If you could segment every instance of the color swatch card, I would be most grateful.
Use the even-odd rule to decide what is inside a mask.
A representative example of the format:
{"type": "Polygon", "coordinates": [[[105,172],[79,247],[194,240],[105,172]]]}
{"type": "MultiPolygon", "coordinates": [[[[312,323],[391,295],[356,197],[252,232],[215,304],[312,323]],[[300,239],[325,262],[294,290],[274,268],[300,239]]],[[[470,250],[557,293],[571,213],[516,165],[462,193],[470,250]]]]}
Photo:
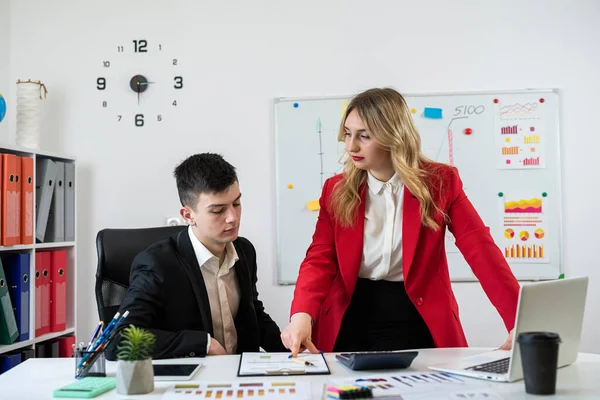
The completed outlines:
{"type": "Polygon", "coordinates": [[[240,362],[238,370],[238,376],[262,376],[269,375],[273,376],[282,375],[300,375],[331,374],[323,354],[300,353],[296,358],[291,358],[289,353],[244,352],[240,358],[240,362]]]}
{"type": "Polygon", "coordinates": [[[249,399],[247,398],[266,400],[282,399],[297,400],[307,400],[311,399],[311,386],[310,382],[279,381],[269,382],[234,382],[194,383],[176,384],[167,390],[161,398],[162,400],[199,399],[249,399]]]}
{"type": "MultiPolygon", "coordinates": [[[[463,392],[476,391],[483,388],[489,387],[489,383],[478,380],[460,377],[440,372],[408,372],[404,373],[398,373],[391,375],[378,375],[359,377],[334,379],[328,382],[328,386],[354,385],[367,387],[371,389],[374,398],[401,398],[405,400],[436,399],[453,399],[452,394],[459,392],[463,392]]],[[[494,400],[500,397],[490,397],[489,400],[494,400]]],[[[489,390],[490,395],[494,393],[489,390]]]]}

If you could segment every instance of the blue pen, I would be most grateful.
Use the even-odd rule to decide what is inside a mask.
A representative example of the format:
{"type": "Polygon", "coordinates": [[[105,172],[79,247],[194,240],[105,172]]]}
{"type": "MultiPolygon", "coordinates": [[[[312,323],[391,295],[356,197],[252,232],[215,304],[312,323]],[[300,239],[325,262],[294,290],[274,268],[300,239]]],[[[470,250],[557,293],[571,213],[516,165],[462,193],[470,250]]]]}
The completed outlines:
{"type": "Polygon", "coordinates": [[[118,311],[114,316],[113,318],[96,341],[92,346],[83,356],[78,366],[78,369],[81,368],[89,356],[98,346],[101,342],[107,335],[118,320],[119,320],[120,314],[118,311]]]}
{"type": "Polygon", "coordinates": [[[108,329],[104,330],[103,334],[99,340],[98,339],[97,345],[93,347],[96,348],[100,345],[107,342],[114,334],[115,333],[117,328],[122,322],[129,314],[129,311],[125,311],[121,317],[108,329]]]}
{"type": "Polygon", "coordinates": [[[77,369],[79,369],[86,365],[90,357],[94,357],[94,353],[102,346],[106,347],[106,346],[112,339],[116,333],[116,329],[121,323],[129,314],[129,311],[126,311],[118,320],[115,324],[113,324],[111,329],[109,329],[110,325],[103,332],[96,342],[93,344],[92,348],[85,356],[82,360],[77,369]]]}
{"type": "Polygon", "coordinates": [[[118,327],[122,322],[129,314],[129,311],[125,311],[124,313],[119,319],[116,323],[114,328],[118,327]]]}
{"type": "MultiPolygon", "coordinates": [[[[92,351],[98,348],[102,344],[106,342],[116,329],[129,314],[129,311],[125,311],[123,315],[115,321],[114,317],[109,325],[103,332],[96,342],[92,347],[92,351]]],[[[118,318],[118,315],[114,316],[118,318]]]]}
{"type": "Polygon", "coordinates": [[[115,324],[119,319],[120,315],[120,314],[118,311],[114,316],[113,318],[108,325],[104,330],[104,332],[109,331],[115,324]]]}
{"type": "Polygon", "coordinates": [[[102,320],[97,326],[89,342],[87,348],[86,346],[86,351],[90,351],[89,350],[99,334],[103,325],[103,324],[102,320]]]}

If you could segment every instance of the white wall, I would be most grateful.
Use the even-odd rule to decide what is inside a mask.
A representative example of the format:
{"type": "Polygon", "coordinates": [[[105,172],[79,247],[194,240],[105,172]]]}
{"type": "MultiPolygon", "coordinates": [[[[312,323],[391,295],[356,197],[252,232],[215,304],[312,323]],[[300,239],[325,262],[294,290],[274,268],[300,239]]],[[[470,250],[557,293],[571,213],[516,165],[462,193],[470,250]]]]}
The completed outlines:
{"type": "MultiPolygon", "coordinates": [[[[9,9],[10,11],[10,0],[0,0],[0,93],[6,98],[3,100],[10,102],[12,99],[8,99],[10,82],[9,81],[9,54],[10,56],[9,45],[10,19],[9,9]]],[[[0,142],[6,142],[9,131],[8,120],[10,115],[6,115],[4,120],[0,124],[0,142]]]]}
{"type": "MultiPolygon", "coordinates": [[[[562,91],[562,142],[565,268],[567,276],[588,274],[591,278],[582,349],[599,353],[600,270],[597,265],[597,222],[600,218],[599,208],[592,203],[599,195],[597,175],[590,166],[600,147],[596,121],[600,84],[600,54],[598,50],[600,3],[592,0],[569,1],[513,0],[492,4],[471,0],[453,1],[306,1],[302,2],[256,1],[205,2],[177,0],[161,2],[107,0],[102,2],[16,0],[11,2],[10,36],[11,82],[21,76],[44,80],[50,90],[43,147],[77,156],[79,163],[78,251],[80,299],[77,329],[83,340],[90,334],[97,317],[92,289],[96,262],[94,242],[96,232],[103,228],[159,225],[179,208],[172,172],[178,161],[195,152],[219,151],[238,168],[244,199],[243,233],[257,248],[260,266],[259,290],[267,308],[282,327],[287,319],[293,288],[276,286],[274,156],[271,101],[274,97],[350,94],[369,87],[392,85],[406,92],[434,92],[557,87],[562,91]],[[169,44],[186,69],[186,86],[179,111],[172,110],[165,99],[153,98],[154,109],[170,116],[162,125],[140,129],[113,123],[115,110],[102,110],[94,80],[103,73],[101,60],[117,60],[116,46],[143,38],[169,44]]],[[[470,345],[498,346],[506,339],[501,321],[477,284],[454,284],[470,345]]],[[[172,79],[166,67],[155,64],[111,70],[125,81],[141,68],[160,79],[172,79]]],[[[125,103],[136,101],[124,89],[113,101],[125,103]]]]}

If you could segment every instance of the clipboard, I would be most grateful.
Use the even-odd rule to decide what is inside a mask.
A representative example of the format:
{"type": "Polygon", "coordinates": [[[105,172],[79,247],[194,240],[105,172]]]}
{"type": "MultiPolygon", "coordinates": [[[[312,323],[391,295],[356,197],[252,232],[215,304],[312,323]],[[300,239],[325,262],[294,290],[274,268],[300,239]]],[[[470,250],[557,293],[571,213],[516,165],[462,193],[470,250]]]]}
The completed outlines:
{"type": "Polygon", "coordinates": [[[327,375],[331,374],[329,367],[323,354],[299,353],[297,359],[309,362],[314,365],[301,365],[289,358],[290,353],[245,352],[241,354],[237,374],[238,377],[280,376],[301,375],[327,375]]]}

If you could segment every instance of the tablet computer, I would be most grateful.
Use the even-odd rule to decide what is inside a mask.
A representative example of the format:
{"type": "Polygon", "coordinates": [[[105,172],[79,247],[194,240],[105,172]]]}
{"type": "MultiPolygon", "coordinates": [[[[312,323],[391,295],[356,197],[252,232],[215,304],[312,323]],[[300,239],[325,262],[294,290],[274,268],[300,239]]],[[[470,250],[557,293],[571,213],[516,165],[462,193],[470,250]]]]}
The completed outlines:
{"type": "Polygon", "coordinates": [[[203,365],[199,363],[194,363],[192,364],[153,364],[154,376],[154,381],[180,381],[191,380],[198,371],[203,365]]]}

